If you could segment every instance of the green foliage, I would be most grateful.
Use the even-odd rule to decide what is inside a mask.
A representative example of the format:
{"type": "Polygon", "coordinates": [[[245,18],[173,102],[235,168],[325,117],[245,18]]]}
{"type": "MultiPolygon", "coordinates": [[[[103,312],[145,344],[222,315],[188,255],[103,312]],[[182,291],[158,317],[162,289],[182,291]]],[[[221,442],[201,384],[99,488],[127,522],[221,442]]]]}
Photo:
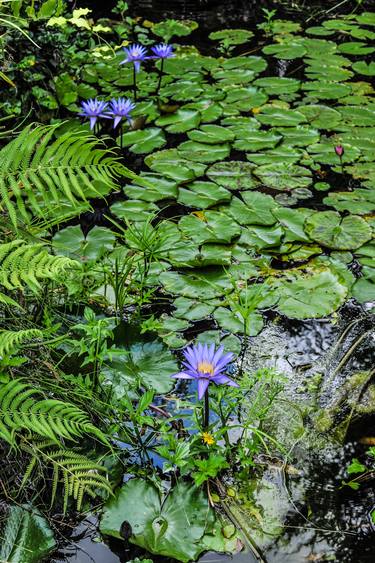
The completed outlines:
{"type": "Polygon", "coordinates": [[[131,542],[142,547],[155,554],[168,556],[183,562],[197,559],[198,555],[205,549],[200,540],[212,525],[214,519],[213,514],[203,493],[195,487],[180,481],[163,500],[157,488],[147,481],[139,479],[132,479],[122,487],[115,498],[110,500],[105,507],[100,527],[103,534],[121,538],[121,526],[125,519],[130,525],[132,530],[131,542]]]}
{"type": "Polygon", "coordinates": [[[27,329],[23,330],[16,331],[6,330],[0,330],[0,357],[5,355],[9,355],[17,351],[17,350],[25,341],[32,340],[37,338],[39,339],[43,338],[43,331],[36,329],[27,329]]]}
{"type": "Polygon", "coordinates": [[[55,140],[53,138],[57,130],[57,126],[41,126],[30,125],[23,130],[18,137],[6,145],[0,152],[0,205],[6,209],[14,227],[18,228],[19,219],[29,224],[34,215],[40,218],[52,218],[51,207],[55,213],[63,198],[73,207],[87,201],[91,197],[102,197],[102,191],[98,189],[100,185],[107,191],[114,189],[118,178],[122,176],[136,177],[115,159],[109,151],[98,147],[98,140],[88,133],[76,132],[64,133],[55,140]]]}
{"type": "Polygon", "coordinates": [[[56,546],[54,535],[45,517],[41,514],[39,510],[31,505],[12,505],[9,510],[7,516],[1,535],[0,560],[9,563],[40,563],[56,546]]]}
{"type": "Polygon", "coordinates": [[[9,290],[22,289],[26,286],[36,293],[41,289],[41,280],[53,280],[62,282],[62,275],[69,269],[78,269],[79,263],[68,258],[59,256],[53,256],[49,254],[44,244],[40,243],[34,244],[28,244],[23,240],[17,239],[8,243],[0,244],[0,284],[9,290]]]}
{"type": "Polygon", "coordinates": [[[53,469],[51,499],[51,507],[55,501],[59,482],[63,482],[63,511],[65,515],[68,505],[70,496],[76,501],[77,511],[81,510],[84,495],[87,494],[92,498],[98,497],[98,491],[111,495],[112,493],[112,488],[107,478],[107,471],[105,467],[93,461],[83,454],[70,450],[59,448],[52,448],[53,443],[47,440],[43,442],[33,441],[29,444],[23,444],[21,448],[32,456],[23,478],[22,487],[26,484],[37,465],[42,462],[53,469]]]}
{"type": "Polygon", "coordinates": [[[225,457],[221,455],[213,454],[210,453],[208,457],[200,460],[198,459],[194,461],[194,463],[196,470],[192,474],[196,485],[198,486],[203,484],[203,483],[211,478],[215,478],[222,470],[229,467],[225,457]]]}
{"type": "Polygon", "coordinates": [[[43,392],[17,379],[0,385],[0,437],[13,447],[17,445],[21,436],[25,431],[31,434],[36,434],[43,438],[49,439],[52,443],[59,444],[63,440],[70,440],[76,442],[85,435],[89,435],[108,445],[106,437],[91,421],[86,413],[73,404],[56,399],[50,399],[41,398],[43,392]]]}

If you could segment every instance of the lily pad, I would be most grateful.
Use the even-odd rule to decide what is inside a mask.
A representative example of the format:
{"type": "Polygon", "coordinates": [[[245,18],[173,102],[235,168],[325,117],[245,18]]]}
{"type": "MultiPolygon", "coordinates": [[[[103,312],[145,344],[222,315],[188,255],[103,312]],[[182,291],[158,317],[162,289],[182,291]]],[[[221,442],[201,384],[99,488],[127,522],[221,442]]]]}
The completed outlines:
{"type": "Polygon", "coordinates": [[[78,258],[84,262],[89,261],[95,261],[108,251],[112,249],[116,238],[113,232],[109,228],[95,226],[86,237],[83,234],[80,226],[70,226],[56,233],[52,240],[52,246],[57,254],[61,254],[76,259],[78,258]]]}
{"type": "Polygon", "coordinates": [[[352,41],[353,42],[346,42],[342,43],[338,46],[338,50],[342,53],[353,55],[367,55],[373,53],[375,50],[375,48],[370,46],[365,43],[352,41]]]}
{"type": "Polygon", "coordinates": [[[260,87],[264,89],[268,95],[275,95],[290,94],[298,91],[301,85],[300,81],[295,79],[282,77],[266,77],[257,79],[254,83],[254,86],[260,87]]]}
{"type": "Polygon", "coordinates": [[[125,201],[120,201],[112,205],[110,209],[113,214],[121,219],[126,220],[130,222],[135,221],[145,221],[153,214],[157,213],[159,209],[154,203],[146,201],[138,200],[129,200],[125,201]]]}
{"type": "Polygon", "coordinates": [[[285,42],[274,44],[268,45],[262,49],[262,52],[267,55],[273,55],[276,59],[291,60],[303,57],[307,51],[303,45],[299,43],[295,43],[292,41],[285,40],[285,42]]]}
{"type": "Polygon", "coordinates": [[[164,115],[158,118],[155,123],[156,125],[161,127],[165,127],[168,132],[173,133],[183,133],[199,126],[201,119],[201,115],[199,111],[191,109],[180,108],[177,112],[168,115],[164,115]]]}
{"type": "Polygon", "coordinates": [[[307,119],[313,127],[320,129],[331,129],[336,127],[340,123],[341,119],[341,114],[336,110],[327,106],[323,105],[316,105],[313,104],[309,105],[298,106],[298,110],[305,115],[307,119]]]}
{"type": "Polygon", "coordinates": [[[181,156],[175,148],[154,153],[145,158],[145,162],[153,171],[158,172],[169,178],[181,183],[191,181],[205,173],[206,166],[202,164],[193,162],[183,158],[181,156]]]}
{"type": "Polygon", "coordinates": [[[212,163],[224,159],[230,155],[230,145],[226,143],[220,144],[208,144],[191,141],[182,142],[178,147],[178,151],[182,158],[183,158],[201,163],[212,163]]]}
{"type": "Polygon", "coordinates": [[[152,553],[176,559],[184,563],[197,559],[201,551],[206,548],[199,541],[215,520],[202,491],[196,487],[180,481],[165,498],[161,498],[160,491],[151,483],[143,479],[132,479],[121,487],[116,497],[108,502],[104,509],[100,525],[101,533],[122,539],[121,531],[123,523],[127,523],[131,530],[130,542],[143,548],[152,553]]]}
{"type": "Polygon", "coordinates": [[[245,334],[248,336],[255,336],[263,329],[263,318],[261,314],[256,312],[251,313],[245,320],[238,312],[234,312],[224,307],[218,307],[214,313],[214,318],[222,329],[235,334],[245,334]]]}
{"type": "Polygon", "coordinates": [[[257,191],[242,192],[242,200],[236,197],[233,198],[229,206],[222,208],[228,213],[237,221],[242,225],[273,225],[276,221],[275,216],[271,212],[279,206],[272,197],[257,191]]]}
{"type": "Polygon", "coordinates": [[[172,353],[159,341],[143,342],[132,344],[129,348],[123,349],[118,348],[112,351],[112,360],[106,364],[102,371],[102,374],[104,378],[103,385],[110,389],[116,400],[120,401],[122,397],[126,395],[129,387],[135,388],[140,387],[153,390],[159,394],[167,393],[173,388],[174,383],[170,376],[178,371],[178,365],[172,353]]]}
{"type": "Polygon", "coordinates": [[[179,227],[182,232],[198,244],[209,243],[229,243],[235,238],[239,236],[241,231],[240,226],[229,217],[223,213],[215,211],[205,211],[198,217],[192,214],[182,217],[179,222],[179,227]]]}
{"type": "Polygon", "coordinates": [[[10,507],[2,532],[2,539],[0,549],[0,560],[9,563],[38,563],[44,559],[56,546],[54,535],[47,521],[37,509],[30,505],[14,505],[10,507]]]}
{"type": "Polygon", "coordinates": [[[279,312],[291,318],[303,319],[324,317],[332,313],[340,307],[344,302],[348,292],[348,288],[340,282],[338,278],[333,272],[326,270],[327,271],[316,272],[305,277],[302,275],[298,276],[294,281],[287,280],[279,287],[278,292],[280,296],[277,307],[279,312]]]}
{"type": "Polygon", "coordinates": [[[267,148],[274,148],[279,141],[281,140],[281,136],[271,132],[267,131],[250,131],[245,134],[243,139],[238,139],[234,142],[233,147],[238,150],[247,151],[255,151],[267,148]]]}
{"type": "Polygon", "coordinates": [[[234,140],[235,134],[229,129],[221,126],[215,125],[204,125],[198,130],[193,130],[188,133],[188,137],[192,140],[197,142],[202,143],[212,144],[221,143],[234,140]]]}
{"type": "Polygon", "coordinates": [[[311,171],[304,167],[291,164],[285,164],[275,163],[277,164],[264,165],[257,168],[254,173],[266,186],[280,191],[306,187],[312,184],[313,180],[311,171]]]}
{"type": "Polygon", "coordinates": [[[228,162],[218,162],[209,167],[206,173],[210,179],[220,185],[232,190],[236,190],[247,189],[255,187],[257,182],[254,179],[252,175],[253,166],[248,163],[241,161],[236,161],[232,160],[228,162]]]}
{"type": "Polygon", "coordinates": [[[122,137],[122,142],[123,146],[130,146],[129,150],[137,154],[146,154],[151,152],[156,149],[160,148],[166,144],[166,139],[162,130],[156,127],[152,127],[144,130],[132,131],[125,133],[122,137]]]}
{"type": "Polygon", "coordinates": [[[209,39],[222,42],[225,46],[238,45],[248,42],[254,35],[254,33],[248,30],[242,29],[225,29],[209,33],[209,39]]]}
{"type": "Polygon", "coordinates": [[[315,98],[319,99],[327,99],[331,100],[339,99],[343,97],[348,96],[351,92],[351,88],[349,85],[333,82],[328,82],[318,80],[314,81],[310,81],[303,84],[302,88],[315,98]]]}
{"type": "Polygon", "coordinates": [[[306,121],[306,117],[301,113],[294,109],[285,109],[272,106],[268,105],[269,106],[264,106],[259,114],[257,114],[257,119],[263,124],[275,126],[294,127],[306,121]]]}
{"type": "Polygon", "coordinates": [[[222,295],[232,288],[232,284],[226,272],[219,268],[203,272],[195,271],[188,274],[181,274],[173,271],[163,272],[160,276],[160,280],[166,292],[177,295],[193,299],[211,299],[222,295]]]}
{"type": "Polygon", "coordinates": [[[181,186],[179,189],[178,201],[186,206],[205,209],[221,203],[227,202],[231,200],[231,193],[223,187],[213,182],[205,182],[195,181],[183,188],[181,186]]]}
{"type": "Polygon", "coordinates": [[[323,212],[317,212],[311,215],[306,219],[305,230],[312,240],[314,240],[327,247],[339,250],[350,250],[358,248],[371,239],[372,235],[371,229],[367,222],[359,216],[351,215],[343,218],[339,213],[332,211],[327,211],[323,212]]]}

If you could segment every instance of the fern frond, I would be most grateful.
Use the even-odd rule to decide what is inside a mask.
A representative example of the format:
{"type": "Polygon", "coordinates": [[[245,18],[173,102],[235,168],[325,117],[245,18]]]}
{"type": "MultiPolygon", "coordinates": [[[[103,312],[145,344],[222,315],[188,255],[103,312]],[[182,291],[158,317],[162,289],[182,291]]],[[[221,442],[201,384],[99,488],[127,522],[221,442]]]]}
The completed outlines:
{"type": "Polygon", "coordinates": [[[102,197],[102,191],[98,191],[97,186],[104,186],[107,193],[117,188],[117,181],[122,175],[136,180],[137,176],[125,167],[106,148],[99,148],[100,141],[89,133],[69,132],[54,140],[54,135],[58,126],[29,125],[18,136],[0,151],[0,205],[7,210],[12,223],[17,231],[18,215],[28,225],[33,215],[45,219],[51,207],[57,207],[62,198],[69,201],[72,206],[78,206],[92,197],[102,197]]]}
{"type": "Polygon", "coordinates": [[[87,414],[75,405],[56,399],[40,399],[41,393],[40,391],[18,380],[13,380],[0,386],[0,437],[12,446],[17,446],[17,434],[24,432],[35,433],[44,438],[48,439],[59,446],[62,439],[74,441],[86,434],[93,436],[108,445],[108,441],[106,437],[96,426],[92,424],[87,414]]]}
{"type": "Polygon", "coordinates": [[[76,261],[63,256],[56,256],[50,255],[44,245],[40,243],[32,244],[28,244],[21,239],[17,239],[8,243],[0,244],[0,285],[4,286],[7,290],[21,289],[26,285],[34,292],[38,292],[41,288],[39,280],[54,280],[61,281],[62,275],[67,269],[77,269],[81,265],[76,261]]]}
{"type": "Polygon", "coordinates": [[[16,331],[0,330],[0,356],[8,355],[12,353],[23,343],[28,340],[31,340],[35,338],[43,338],[43,331],[36,329],[27,329],[16,331]]]}
{"type": "Polygon", "coordinates": [[[52,478],[51,507],[54,503],[59,483],[61,482],[63,486],[63,509],[65,514],[68,505],[69,497],[72,497],[76,502],[78,512],[81,508],[84,495],[87,494],[93,498],[97,496],[97,490],[113,495],[112,488],[109,482],[106,468],[90,459],[84,455],[67,449],[50,449],[51,443],[47,441],[41,442],[36,442],[29,444],[25,443],[23,449],[32,455],[32,457],[24,476],[21,487],[24,486],[30,477],[38,462],[42,461],[53,470],[52,478]]]}

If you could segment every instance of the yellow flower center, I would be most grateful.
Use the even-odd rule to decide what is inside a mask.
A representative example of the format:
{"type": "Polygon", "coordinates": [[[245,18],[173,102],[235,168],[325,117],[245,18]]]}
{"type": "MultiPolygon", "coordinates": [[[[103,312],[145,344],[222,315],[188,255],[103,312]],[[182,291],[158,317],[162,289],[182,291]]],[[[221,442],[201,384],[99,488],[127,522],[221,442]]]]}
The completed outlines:
{"type": "Polygon", "coordinates": [[[198,364],[198,370],[201,374],[211,376],[213,376],[214,372],[214,367],[211,363],[207,362],[202,362],[198,364]]]}

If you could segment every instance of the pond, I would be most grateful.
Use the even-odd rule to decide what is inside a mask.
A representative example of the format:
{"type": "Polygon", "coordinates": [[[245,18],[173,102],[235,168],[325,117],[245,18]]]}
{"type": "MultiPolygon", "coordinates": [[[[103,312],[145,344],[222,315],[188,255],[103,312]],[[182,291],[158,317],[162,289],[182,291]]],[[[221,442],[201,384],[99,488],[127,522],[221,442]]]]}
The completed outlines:
{"type": "Polygon", "coordinates": [[[373,2],[259,2],[161,1],[68,3],[50,0],[1,6],[0,180],[0,447],[4,460],[0,473],[0,561],[15,562],[229,562],[302,563],[308,561],[373,562],[375,530],[374,230],[375,196],[375,62],[375,15],[373,2]]]}

